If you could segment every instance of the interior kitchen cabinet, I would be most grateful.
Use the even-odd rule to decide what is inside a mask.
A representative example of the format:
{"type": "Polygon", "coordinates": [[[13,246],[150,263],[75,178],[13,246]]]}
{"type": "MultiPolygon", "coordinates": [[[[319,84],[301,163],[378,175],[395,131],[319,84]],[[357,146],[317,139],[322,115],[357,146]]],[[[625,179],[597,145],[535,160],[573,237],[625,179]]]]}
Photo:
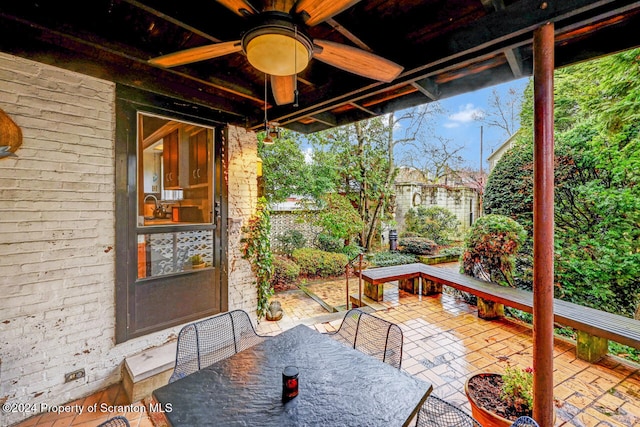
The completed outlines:
{"type": "Polygon", "coordinates": [[[163,178],[164,189],[176,189],[180,188],[180,154],[179,133],[177,129],[164,137],[162,154],[164,171],[163,178]]]}
{"type": "Polygon", "coordinates": [[[211,131],[206,129],[199,129],[197,132],[189,136],[189,184],[191,187],[208,185],[209,151],[208,147],[211,131]]]}
{"type": "Polygon", "coordinates": [[[213,170],[214,129],[189,123],[172,120],[156,116],[141,114],[139,122],[140,127],[139,142],[139,177],[138,210],[139,214],[138,223],[142,226],[172,226],[176,225],[211,224],[213,220],[212,184],[213,170]]]}

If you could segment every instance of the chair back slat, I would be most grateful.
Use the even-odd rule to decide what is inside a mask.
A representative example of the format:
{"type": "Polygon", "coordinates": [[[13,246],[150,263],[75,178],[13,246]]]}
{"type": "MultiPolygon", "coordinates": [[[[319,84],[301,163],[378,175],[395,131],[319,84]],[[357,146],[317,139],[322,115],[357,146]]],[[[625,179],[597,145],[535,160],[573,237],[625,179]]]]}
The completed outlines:
{"type": "Polygon", "coordinates": [[[425,402],[419,411],[416,422],[416,427],[482,427],[482,425],[470,415],[459,408],[448,402],[433,395],[430,395],[425,402]]]}
{"type": "Polygon", "coordinates": [[[130,424],[127,418],[123,416],[115,416],[115,417],[108,419],[110,420],[105,421],[97,426],[98,427],[130,427],[130,424]]]}
{"type": "Polygon", "coordinates": [[[178,336],[176,359],[174,372],[169,380],[170,383],[176,380],[229,357],[264,340],[266,337],[257,334],[247,313],[240,309],[225,313],[184,326],[178,336]]]}
{"type": "Polygon", "coordinates": [[[403,335],[401,330],[398,325],[389,322],[385,320],[364,312],[358,309],[352,309],[347,312],[339,329],[334,333],[329,334],[333,338],[353,348],[378,359],[397,368],[401,368],[402,357],[403,335]]]}

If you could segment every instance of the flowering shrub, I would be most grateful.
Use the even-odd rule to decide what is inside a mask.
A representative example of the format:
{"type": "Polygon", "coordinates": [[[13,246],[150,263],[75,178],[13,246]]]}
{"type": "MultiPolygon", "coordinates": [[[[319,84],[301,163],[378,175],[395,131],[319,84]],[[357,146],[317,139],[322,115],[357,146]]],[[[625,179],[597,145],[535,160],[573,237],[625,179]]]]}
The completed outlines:
{"type": "Polygon", "coordinates": [[[518,409],[524,411],[531,411],[533,407],[533,368],[529,367],[524,369],[508,366],[502,376],[503,384],[501,398],[518,409]]]}
{"type": "Polygon", "coordinates": [[[462,256],[462,268],[465,274],[510,286],[514,285],[512,273],[514,266],[514,257],[520,248],[526,237],[526,233],[521,225],[510,218],[500,215],[492,214],[483,216],[476,221],[468,233],[465,242],[465,251],[462,256]]]}

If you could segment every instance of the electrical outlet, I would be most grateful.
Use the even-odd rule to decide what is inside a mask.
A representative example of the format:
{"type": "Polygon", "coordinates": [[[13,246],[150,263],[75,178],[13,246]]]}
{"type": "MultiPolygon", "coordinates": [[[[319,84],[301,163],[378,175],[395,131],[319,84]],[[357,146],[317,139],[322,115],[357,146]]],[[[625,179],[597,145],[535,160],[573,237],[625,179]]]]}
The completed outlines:
{"type": "Polygon", "coordinates": [[[84,368],[68,373],[65,374],[65,383],[66,383],[85,377],[85,372],[84,368]]]}

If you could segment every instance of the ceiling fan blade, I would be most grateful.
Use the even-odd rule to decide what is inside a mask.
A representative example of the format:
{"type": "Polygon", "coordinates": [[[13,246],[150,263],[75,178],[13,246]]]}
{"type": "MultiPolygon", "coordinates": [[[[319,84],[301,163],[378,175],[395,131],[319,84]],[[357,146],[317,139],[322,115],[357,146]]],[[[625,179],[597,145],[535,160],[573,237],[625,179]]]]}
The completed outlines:
{"type": "Polygon", "coordinates": [[[283,105],[293,103],[295,98],[294,92],[296,75],[282,76],[275,76],[271,75],[271,81],[272,91],[275,101],[277,105],[283,105]]]}
{"type": "Polygon", "coordinates": [[[159,57],[150,59],[149,63],[163,67],[173,67],[214,58],[241,51],[242,49],[241,41],[226,42],[202,46],[164,55],[159,57]]]}
{"type": "Polygon", "coordinates": [[[262,12],[273,11],[277,11],[285,13],[289,13],[293,8],[295,4],[295,0],[271,0],[267,1],[262,3],[264,3],[263,7],[262,12]]]}
{"type": "Polygon", "coordinates": [[[238,15],[243,17],[251,15],[257,13],[256,9],[246,0],[217,0],[217,2],[226,7],[230,10],[238,15]]]}
{"type": "Polygon", "coordinates": [[[334,16],[359,2],[361,0],[298,0],[295,10],[297,14],[306,13],[310,17],[304,22],[309,26],[314,26],[334,16]]]}
{"type": "Polygon", "coordinates": [[[376,80],[386,82],[391,82],[403,71],[403,67],[391,61],[369,52],[353,47],[329,41],[315,39],[314,44],[322,49],[319,52],[314,51],[313,57],[321,61],[333,66],[349,72],[376,80]]]}

